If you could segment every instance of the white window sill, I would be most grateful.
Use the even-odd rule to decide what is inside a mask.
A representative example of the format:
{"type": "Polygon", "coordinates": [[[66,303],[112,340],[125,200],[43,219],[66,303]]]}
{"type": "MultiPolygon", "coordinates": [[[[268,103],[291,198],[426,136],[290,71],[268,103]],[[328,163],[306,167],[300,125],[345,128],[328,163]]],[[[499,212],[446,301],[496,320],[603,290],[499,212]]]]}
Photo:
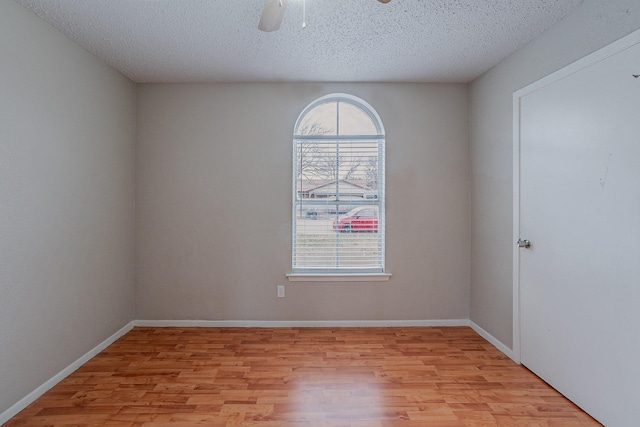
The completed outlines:
{"type": "Polygon", "coordinates": [[[368,282],[389,281],[391,274],[389,273],[364,273],[342,274],[322,274],[288,273],[286,276],[290,282],[361,282],[365,281],[368,282]]]}

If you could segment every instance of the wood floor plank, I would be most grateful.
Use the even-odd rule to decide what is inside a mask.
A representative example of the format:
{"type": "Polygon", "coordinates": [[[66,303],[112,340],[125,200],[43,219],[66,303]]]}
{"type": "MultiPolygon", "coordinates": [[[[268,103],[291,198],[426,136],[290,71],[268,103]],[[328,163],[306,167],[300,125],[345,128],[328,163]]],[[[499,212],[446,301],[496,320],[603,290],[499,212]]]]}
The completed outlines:
{"type": "Polygon", "coordinates": [[[4,426],[183,426],[187,425],[281,427],[306,425],[324,427],[411,427],[428,425],[465,427],[494,426],[595,426],[599,424],[522,366],[518,366],[468,327],[408,327],[404,328],[135,328],[84,365],[8,422],[4,426]]]}

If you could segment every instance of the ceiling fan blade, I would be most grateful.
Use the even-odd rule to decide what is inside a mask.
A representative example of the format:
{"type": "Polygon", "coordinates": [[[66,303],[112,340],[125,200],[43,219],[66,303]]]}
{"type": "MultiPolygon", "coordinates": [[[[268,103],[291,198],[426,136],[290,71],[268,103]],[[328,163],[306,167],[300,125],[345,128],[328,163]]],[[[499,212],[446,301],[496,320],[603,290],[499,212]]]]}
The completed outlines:
{"type": "Polygon", "coordinates": [[[379,2],[384,3],[389,3],[390,0],[378,0],[379,2]]]}
{"type": "Polygon", "coordinates": [[[258,28],[262,31],[269,32],[278,30],[282,21],[285,9],[287,4],[287,0],[266,0],[265,4],[259,23],[258,28]]]}

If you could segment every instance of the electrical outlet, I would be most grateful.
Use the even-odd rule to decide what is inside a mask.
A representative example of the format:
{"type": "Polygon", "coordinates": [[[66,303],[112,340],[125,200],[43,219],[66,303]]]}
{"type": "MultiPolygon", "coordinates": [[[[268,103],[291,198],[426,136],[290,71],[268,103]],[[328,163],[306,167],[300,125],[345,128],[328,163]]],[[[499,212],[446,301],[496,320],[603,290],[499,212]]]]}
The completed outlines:
{"type": "Polygon", "coordinates": [[[284,285],[278,285],[277,288],[277,296],[280,298],[284,298],[285,296],[285,289],[284,285]]]}

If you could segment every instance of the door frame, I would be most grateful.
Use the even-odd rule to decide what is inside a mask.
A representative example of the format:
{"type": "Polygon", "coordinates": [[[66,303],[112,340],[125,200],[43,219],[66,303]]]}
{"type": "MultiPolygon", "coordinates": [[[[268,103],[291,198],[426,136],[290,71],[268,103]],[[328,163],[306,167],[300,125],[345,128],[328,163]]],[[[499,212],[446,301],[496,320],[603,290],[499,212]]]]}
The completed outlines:
{"type": "Polygon", "coordinates": [[[527,86],[513,93],[513,240],[514,244],[513,249],[513,342],[512,359],[521,364],[520,296],[520,259],[521,249],[514,243],[520,238],[533,238],[535,243],[535,236],[520,236],[520,156],[521,136],[520,132],[521,112],[520,108],[522,98],[553,83],[591,66],[624,50],[640,43],[640,29],[620,39],[527,86]]]}

